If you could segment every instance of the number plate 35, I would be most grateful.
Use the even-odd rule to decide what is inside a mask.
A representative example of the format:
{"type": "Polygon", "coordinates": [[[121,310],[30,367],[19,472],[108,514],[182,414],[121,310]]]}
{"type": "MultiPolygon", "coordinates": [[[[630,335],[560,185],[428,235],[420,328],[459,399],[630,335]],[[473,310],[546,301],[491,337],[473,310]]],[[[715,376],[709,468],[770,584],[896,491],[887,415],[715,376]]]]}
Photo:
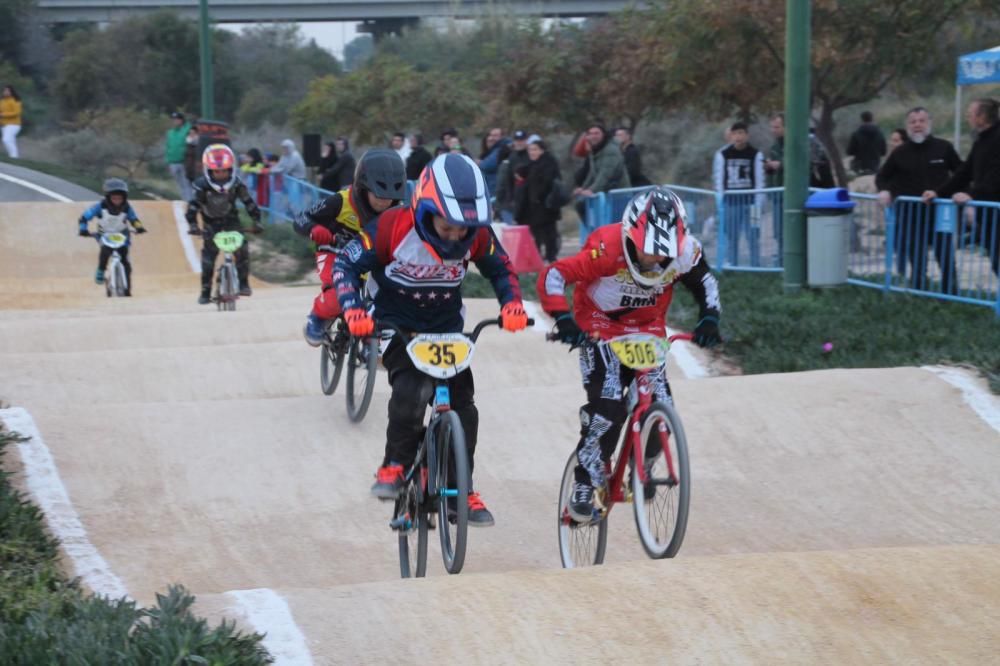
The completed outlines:
{"type": "Polygon", "coordinates": [[[638,334],[615,338],[609,342],[609,346],[624,366],[638,370],[646,370],[656,368],[662,365],[666,360],[667,351],[669,344],[666,340],[655,336],[638,334]]]}
{"type": "Polygon", "coordinates": [[[420,334],[413,338],[407,347],[407,351],[415,367],[426,374],[436,378],[445,379],[453,377],[467,368],[471,363],[475,345],[465,336],[459,333],[451,334],[420,334]]]}

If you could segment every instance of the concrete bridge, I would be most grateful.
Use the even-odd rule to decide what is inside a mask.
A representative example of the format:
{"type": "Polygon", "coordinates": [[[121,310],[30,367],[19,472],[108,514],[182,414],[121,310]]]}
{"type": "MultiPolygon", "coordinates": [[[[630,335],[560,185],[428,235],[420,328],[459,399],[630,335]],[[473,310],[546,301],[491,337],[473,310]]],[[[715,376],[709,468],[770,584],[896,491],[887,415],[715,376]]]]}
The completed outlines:
{"type": "MultiPolygon", "coordinates": [[[[608,14],[636,4],[634,0],[345,0],[210,0],[210,12],[213,21],[238,23],[280,21],[302,22],[373,21],[409,21],[433,17],[473,18],[494,13],[509,13],[525,16],[558,17],[581,17],[608,14]]],[[[111,22],[164,9],[174,10],[187,18],[197,18],[199,0],[38,0],[37,6],[49,23],[111,22]]]]}

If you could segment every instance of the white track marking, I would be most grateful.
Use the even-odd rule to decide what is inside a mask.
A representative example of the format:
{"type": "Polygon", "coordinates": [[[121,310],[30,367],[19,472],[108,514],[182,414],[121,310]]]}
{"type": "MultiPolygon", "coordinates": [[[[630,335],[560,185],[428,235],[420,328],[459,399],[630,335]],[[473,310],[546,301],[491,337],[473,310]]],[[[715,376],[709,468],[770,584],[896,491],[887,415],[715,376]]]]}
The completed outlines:
{"type": "Polygon", "coordinates": [[[945,381],[961,390],[965,402],[989,425],[1000,433],[1000,399],[990,393],[965,371],[955,368],[940,366],[921,366],[922,369],[937,375],[945,381]]]}
{"type": "Polygon", "coordinates": [[[244,614],[255,631],[266,634],[262,643],[275,659],[274,663],[280,666],[307,666],[313,664],[313,659],[304,636],[294,620],[290,609],[285,599],[269,588],[230,591],[225,593],[238,602],[238,610],[244,614]]]}
{"type": "Polygon", "coordinates": [[[188,225],[185,216],[185,203],[176,200],[173,204],[173,210],[179,236],[185,253],[193,272],[201,274],[201,266],[200,259],[192,241],[192,237],[188,232],[188,225]]]}
{"type": "Polygon", "coordinates": [[[63,549],[71,561],[76,574],[94,592],[117,600],[128,595],[127,589],[123,581],[112,572],[108,564],[87,537],[86,532],[70,500],[50,452],[43,440],[31,415],[23,408],[0,409],[0,420],[4,421],[7,429],[30,439],[17,445],[24,464],[27,487],[35,503],[42,509],[52,534],[60,540],[63,549]]]}
{"type": "Polygon", "coordinates": [[[31,189],[51,198],[63,202],[73,202],[74,200],[43,187],[25,180],[5,174],[0,173],[0,178],[7,181],[26,188],[31,189]]]}
{"type": "MultiPolygon", "coordinates": [[[[670,351],[678,365],[686,377],[690,379],[710,377],[710,374],[707,369],[690,350],[689,344],[694,344],[693,342],[687,343],[686,341],[679,344],[674,344],[670,346],[670,351]]],[[[672,335],[679,332],[668,328],[668,335],[672,335]]]]}

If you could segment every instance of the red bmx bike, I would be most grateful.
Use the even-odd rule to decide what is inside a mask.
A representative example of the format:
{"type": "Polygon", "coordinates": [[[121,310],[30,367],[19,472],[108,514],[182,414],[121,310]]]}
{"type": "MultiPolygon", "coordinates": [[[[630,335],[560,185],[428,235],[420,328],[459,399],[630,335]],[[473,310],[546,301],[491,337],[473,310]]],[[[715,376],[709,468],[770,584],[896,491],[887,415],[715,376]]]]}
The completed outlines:
{"type": "Polygon", "coordinates": [[[635,370],[635,378],[626,391],[630,414],[619,446],[608,465],[607,484],[595,490],[593,519],[583,524],[571,518],[567,508],[572,493],[578,461],[575,450],[570,456],[563,473],[558,506],[558,532],[560,556],[565,568],[603,564],[607,542],[608,515],[617,502],[632,503],[637,530],[644,549],[651,558],[657,559],[675,556],[682,544],[686,528],[690,497],[690,471],[686,439],[679,415],[672,405],[653,400],[650,373],[665,364],[670,343],[676,340],[691,340],[691,334],[677,334],[665,339],[646,334],[631,334],[600,342],[586,342],[593,345],[607,345],[625,366],[635,370]]]}

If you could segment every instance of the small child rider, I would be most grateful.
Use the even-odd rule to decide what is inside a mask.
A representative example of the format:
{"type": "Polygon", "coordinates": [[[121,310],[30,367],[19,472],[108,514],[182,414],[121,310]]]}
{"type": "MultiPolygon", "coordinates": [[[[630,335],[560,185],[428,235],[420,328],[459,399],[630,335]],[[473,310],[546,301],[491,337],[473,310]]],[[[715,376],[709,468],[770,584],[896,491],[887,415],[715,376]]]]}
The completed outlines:
{"type": "MultiPolygon", "coordinates": [[[[375,323],[361,295],[361,275],[370,273],[378,288],[374,298],[374,317],[408,332],[461,332],[464,326],[461,286],[471,260],[490,281],[500,303],[502,326],[509,331],[523,330],[527,323],[518,280],[507,256],[491,230],[489,197],[481,170],[468,156],[452,152],[438,156],[422,171],[409,206],[391,208],[374,220],[337,257],[332,279],[351,334],[361,336],[373,334],[375,323]]],[[[415,368],[405,349],[407,342],[395,336],[382,355],[392,391],[388,407],[387,442],[382,466],[378,470],[371,494],[381,499],[394,499],[403,485],[404,469],[412,463],[423,434],[424,417],[433,389],[433,380],[415,368]]],[[[478,433],[478,413],[474,400],[474,382],[469,368],[450,380],[451,403],[465,430],[471,475],[478,433]]],[[[495,521],[478,494],[469,489],[469,525],[490,526],[495,521]]]]}
{"type": "MultiPolygon", "coordinates": [[[[210,294],[215,262],[219,251],[212,239],[216,232],[233,230],[241,231],[242,227],[239,218],[236,200],[242,201],[253,222],[252,233],[260,233],[264,230],[260,225],[261,213],[245,185],[236,173],[236,158],[231,148],[224,144],[212,144],[205,149],[202,156],[203,175],[192,183],[193,194],[186,212],[190,235],[203,235],[201,289],[198,304],[207,304],[211,302],[210,294]],[[197,224],[199,211],[202,217],[203,231],[199,230],[197,224]]],[[[253,293],[248,283],[250,258],[248,247],[245,242],[235,254],[240,296],[249,296],[253,293]]]]}
{"type": "MultiPolygon", "coordinates": [[[[137,234],[146,233],[145,229],[128,200],[128,185],[124,180],[117,178],[110,178],[103,183],[104,199],[84,211],[78,222],[80,236],[90,237],[89,222],[97,218],[97,237],[106,233],[120,233],[129,238],[131,226],[137,234]]],[[[104,284],[106,268],[113,249],[102,244],[100,248],[98,266],[95,276],[95,283],[104,284]]],[[[126,241],[125,245],[117,250],[125,270],[128,287],[125,291],[125,296],[131,296],[131,264],[129,258],[129,248],[130,242],[126,241]]]]}
{"type": "Polygon", "coordinates": [[[322,343],[326,326],[342,312],[336,296],[332,275],[336,256],[346,244],[357,237],[363,227],[385,210],[400,203],[406,191],[405,164],[395,151],[387,149],[371,149],[362,156],[356,167],[353,184],[327,197],[299,216],[294,223],[296,231],[311,238],[316,244],[316,269],[321,281],[321,292],[315,299],[304,329],[304,336],[308,344],[316,347],[322,343]]]}
{"type": "MultiPolygon", "coordinates": [[[[592,233],[579,254],[556,261],[540,273],[537,284],[543,309],[555,318],[560,342],[581,347],[580,364],[587,401],[581,409],[581,436],[576,448],[578,460],[573,491],[568,508],[571,518],[583,523],[592,519],[594,489],[604,484],[606,466],[616,447],[621,427],[628,416],[622,390],[634,379],[634,370],[623,366],[604,342],[612,338],[631,333],[646,333],[662,337],[666,336],[666,318],[675,282],[679,281],[693,293],[700,307],[700,320],[694,331],[694,342],[706,348],[721,342],[719,330],[720,303],[718,285],[703,254],[700,242],[686,231],[686,212],[682,201],[668,188],[659,187],[638,194],[627,204],[621,223],[604,226],[592,233]],[[576,285],[572,315],[565,295],[566,285],[576,285]]],[[[673,404],[664,366],[653,377],[654,399],[673,404]]]]}

